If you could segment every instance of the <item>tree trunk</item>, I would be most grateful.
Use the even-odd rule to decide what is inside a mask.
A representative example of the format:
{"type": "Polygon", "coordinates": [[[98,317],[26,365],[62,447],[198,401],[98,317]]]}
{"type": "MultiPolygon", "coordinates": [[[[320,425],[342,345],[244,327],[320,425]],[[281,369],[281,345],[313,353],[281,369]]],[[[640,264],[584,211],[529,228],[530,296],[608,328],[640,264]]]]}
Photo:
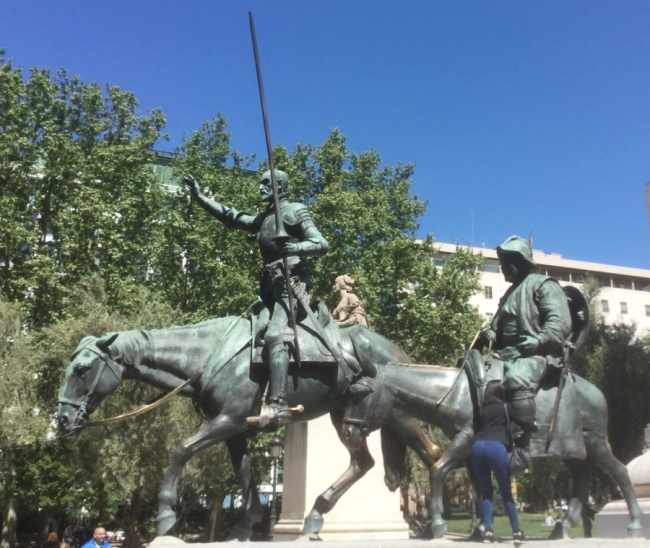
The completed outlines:
{"type": "Polygon", "coordinates": [[[211,542],[217,540],[217,533],[223,531],[223,502],[224,496],[220,494],[214,497],[210,518],[208,541],[211,542]]]}
{"type": "Polygon", "coordinates": [[[0,548],[14,548],[16,545],[16,529],[17,515],[15,509],[14,497],[10,496],[7,502],[5,518],[3,524],[1,535],[0,548]]]}
{"type": "Polygon", "coordinates": [[[132,496],[127,521],[125,525],[125,540],[123,548],[142,548],[145,544],[138,529],[138,521],[140,516],[141,506],[141,494],[138,488],[132,496]]]}

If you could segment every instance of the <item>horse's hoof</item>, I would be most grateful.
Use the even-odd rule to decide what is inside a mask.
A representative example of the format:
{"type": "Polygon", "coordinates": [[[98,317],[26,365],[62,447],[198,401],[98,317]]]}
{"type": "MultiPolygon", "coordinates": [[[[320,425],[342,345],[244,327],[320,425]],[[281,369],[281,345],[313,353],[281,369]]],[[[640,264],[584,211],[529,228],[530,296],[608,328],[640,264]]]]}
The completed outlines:
{"type": "Polygon", "coordinates": [[[627,536],[634,538],[640,538],[644,537],[644,532],[643,527],[639,519],[635,519],[628,525],[627,530],[627,536]]]}
{"type": "Polygon", "coordinates": [[[442,538],[447,534],[448,528],[447,522],[443,521],[444,522],[433,523],[431,527],[432,531],[433,538],[442,538]]]}
{"type": "Polygon", "coordinates": [[[309,515],[305,518],[303,528],[303,535],[308,536],[310,540],[322,540],[319,535],[319,533],[322,528],[324,521],[322,514],[315,510],[312,510],[309,515]]]}
{"type": "Polygon", "coordinates": [[[243,523],[237,523],[231,530],[227,537],[227,541],[246,541],[251,540],[253,535],[252,524],[247,521],[243,523]]]}
{"type": "Polygon", "coordinates": [[[568,533],[569,529],[569,526],[564,524],[560,521],[557,521],[553,529],[548,538],[550,540],[570,539],[571,538],[568,533]]]}
{"type": "Polygon", "coordinates": [[[172,510],[166,510],[158,514],[156,519],[157,527],[157,537],[165,536],[172,530],[176,523],[176,513],[172,510]]]}

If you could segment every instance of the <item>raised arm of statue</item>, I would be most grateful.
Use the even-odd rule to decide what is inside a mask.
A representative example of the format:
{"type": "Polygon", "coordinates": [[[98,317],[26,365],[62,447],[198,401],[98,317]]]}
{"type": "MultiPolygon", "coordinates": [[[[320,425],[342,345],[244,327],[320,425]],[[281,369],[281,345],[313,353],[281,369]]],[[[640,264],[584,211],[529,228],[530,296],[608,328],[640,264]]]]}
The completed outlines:
{"type": "Polygon", "coordinates": [[[259,228],[258,217],[245,214],[232,207],[228,207],[215,200],[209,198],[202,192],[198,183],[194,177],[190,175],[186,175],[183,179],[183,181],[190,191],[193,197],[201,206],[205,210],[224,224],[227,228],[235,228],[249,232],[255,233],[259,228]]]}

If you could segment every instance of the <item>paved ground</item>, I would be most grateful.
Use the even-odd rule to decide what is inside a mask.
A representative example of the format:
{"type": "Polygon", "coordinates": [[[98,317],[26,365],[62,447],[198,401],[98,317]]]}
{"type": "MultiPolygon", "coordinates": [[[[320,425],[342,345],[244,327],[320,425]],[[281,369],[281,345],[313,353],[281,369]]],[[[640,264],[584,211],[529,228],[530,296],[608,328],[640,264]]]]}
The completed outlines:
{"type": "MultiPolygon", "coordinates": [[[[414,540],[398,540],[388,541],[384,540],[370,541],[331,541],[318,543],[307,540],[300,540],[267,544],[271,548],[389,548],[431,548],[435,547],[460,548],[485,547],[484,543],[468,542],[462,539],[445,538],[430,541],[414,540]]],[[[650,548],[650,539],[603,539],[592,538],[588,539],[554,540],[531,540],[524,543],[522,547],[540,548],[650,548]]],[[[216,548],[226,543],[196,543],[188,544],[178,539],[171,537],[158,537],[150,544],[148,548],[195,548],[216,548]]],[[[257,542],[241,542],[227,543],[241,548],[250,547],[261,548],[264,544],[257,542]]],[[[512,541],[505,541],[492,546],[512,546],[512,541]]]]}

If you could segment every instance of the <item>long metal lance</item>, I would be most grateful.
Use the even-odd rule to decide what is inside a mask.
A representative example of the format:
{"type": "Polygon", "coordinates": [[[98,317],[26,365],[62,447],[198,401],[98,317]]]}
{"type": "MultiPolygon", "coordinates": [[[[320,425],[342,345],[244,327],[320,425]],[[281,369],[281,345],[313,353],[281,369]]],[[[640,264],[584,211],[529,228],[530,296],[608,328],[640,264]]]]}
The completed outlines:
{"type": "MultiPolygon", "coordinates": [[[[248,15],[256,72],[260,102],[265,138],[272,188],[275,213],[275,221],[277,242],[281,243],[286,240],[286,236],[277,237],[283,233],[286,235],[282,222],[280,213],[278,188],[274,170],[273,155],[264,88],[256,36],[255,26],[252,12],[248,11],[248,15]]],[[[295,315],[293,290],[290,283],[287,255],[283,256],[283,266],[285,277],[285,284],[288,297],[289,311],[289,322],[294,334],[295,359],[298,366],[301,366],[300,357],[300,350],[295,315]]]]}

